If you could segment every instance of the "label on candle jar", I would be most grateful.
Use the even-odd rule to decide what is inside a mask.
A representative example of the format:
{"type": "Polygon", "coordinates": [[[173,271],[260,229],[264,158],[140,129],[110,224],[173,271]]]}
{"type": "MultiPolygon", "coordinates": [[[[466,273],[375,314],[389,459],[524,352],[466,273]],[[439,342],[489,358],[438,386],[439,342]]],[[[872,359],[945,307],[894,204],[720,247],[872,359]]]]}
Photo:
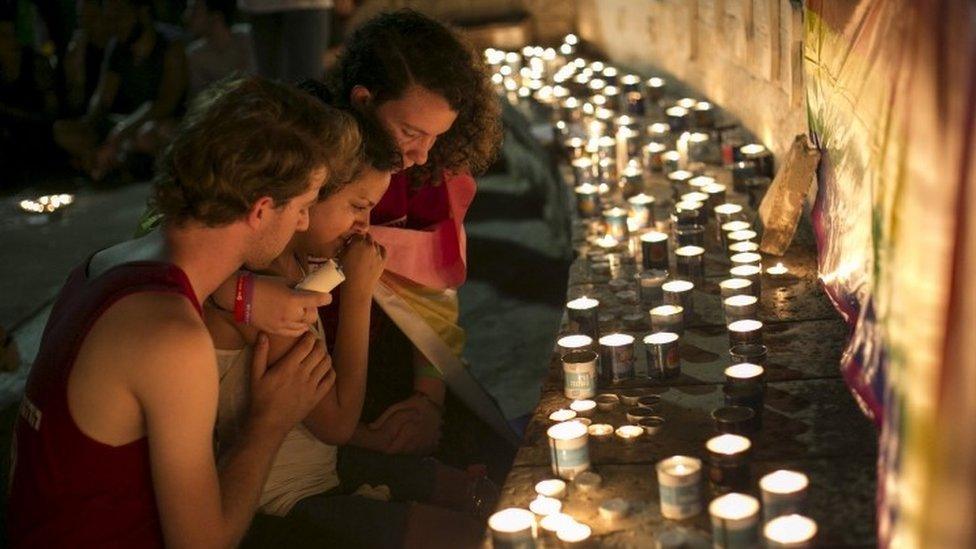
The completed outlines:
{"type": "Polygon", "coordinates": [[[563,358],[564,382],[564,392],[567,398],[576,400],[590,398],[596,394],[597,376],[597,354],[591,351],[570,352],[563,358]]]}
{"type": "Polygon", "coordinates": [[[589,469],[590,463],[588,448],[587,426],[574,422],[568,422],[551,427],[548,431],[551,465],[553,473],[561,478],[572,479],[579,473],[589,469]]]}
{"type": "Polygon", "coordinates": [[[701,509],[701,496],[699,484],[695,483],[693,484],[669,486],[665,485],[660,485],[660,497],[661,501],[662,515],[668,518],[679,519],[697,515],[701,509]]]}

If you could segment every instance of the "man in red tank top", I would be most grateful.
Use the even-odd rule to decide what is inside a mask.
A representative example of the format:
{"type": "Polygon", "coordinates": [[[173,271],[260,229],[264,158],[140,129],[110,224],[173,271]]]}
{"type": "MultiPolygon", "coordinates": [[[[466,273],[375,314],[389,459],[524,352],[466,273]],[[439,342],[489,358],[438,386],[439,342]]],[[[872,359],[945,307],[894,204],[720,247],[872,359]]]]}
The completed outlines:
{"type": "MultiPolygon", "coordinates": [[[[279,254],[296,230],[307,229],[308,211],[322,186],[341,179],[359,157],[359,136],[352,119],[298,91],[257,78],[228,84],[209,103],[190,116],[163,157],[153,188],[152,202],[166,217],[162,228],[148,236],[100,251],[71,274],[53,309],[26,387],[16,430],[9,514],[10,539],[16,547],[154,547],[158,546],[227,547],[238,543],[251,519],[270,464],[284,436],[333,387],[331,361],[321,344],[308,335],[274,365],[267,365],[267,337],[260,338],[252,365],[249,433],[218,470],[211,445],[219,392],[214,347],[200,315],[200,303],[243,264],[261,267],[279,254]]],[[[309,296],[311,310],[330,298],[309,296]]]]}

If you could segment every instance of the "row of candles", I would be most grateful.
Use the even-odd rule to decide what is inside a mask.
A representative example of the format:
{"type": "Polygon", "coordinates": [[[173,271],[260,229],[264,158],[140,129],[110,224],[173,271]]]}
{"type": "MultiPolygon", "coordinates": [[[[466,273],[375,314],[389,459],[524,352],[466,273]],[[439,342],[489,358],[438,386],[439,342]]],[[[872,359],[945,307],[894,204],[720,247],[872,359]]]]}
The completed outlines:
{"type": "MultiPolygon", "coordinates": [[[[729,252],[732,277],[720,284],[729,333],[732,366],[726,368],[725,405],[711,414],[720,433],[706,442],[708,478],[721,495],[709,504],[716,547],[746,547],[758,544],[759,500],[740,492],[748,489],[751,441],[745,435],[761,427],[767,350],[762,341],[762,323],[756,318],[763,276],[756,233],[744,218],[742,206],[726,202],[726,187],[700,171],[704,162],[720,161],[732,169],[734,191],[749,191],[757,176],[772,177],[772,157],[763,145],[720,143],[720,154],[714,154],[715,114],[710,103],[687,98],[662,106],[664,79],[642,80],[599,61],[569,60],[579,40],[570,34],[558,50],[527,47],[520,53],[487,51],[488,63],[497,69],[493,81],[515,102],[530,98],[550,109],[572,164],[577,211],[592,233],[588,242],[598,248],[587,253],[587,265],[594,277],[608,275],[619,300],[647,306],[652,333],[644,337],[648,379],[669,379],[680,375],[678,344],[693,308],[692,292],[704,279],[705,230],[713,215],[723,247],[729,252]],[[654,217],[655,198],[643,192],[645,172],[664,171],[672,189],[671,234],[652,230],[659,225],[654,217]],[[640,255],[642,270],[635,275],[636,291],[626,290],[627,282],[617,278],[623,263],[640,255]],[[663,119],[647,119],[647,106],[663,108],[663,119]],[[675,278],[668,277],[673,256],[675,278]]],[[[495,514],[489,522],[496,546],[531,546],[540,528],[568,544],[587,542],[592,529],[560,511],[568,479],[578,491],[592,491],[602,480],[590,469],[589,439],[630,441],[660,431],[665,419],[657,414],[660,396],[598,393],[596,389],[635,377],[635,336],[619,332],[600,334],[599,300],[585,296],[568,302],[570,326],[579,332],[560,339],[566,396],[572,400],[569,409],[556,410],[549,418],[557,423],[548,429],[552,470],[558,478],[540,482],[529,510],[510,508],[495,514]],[[589,417],[595,409],[610,410],[622,400],[631,407],[625,412],[630,425],[593,424],[589,417]]],[[[760,481],[766,523],[763,534],[770,546],[804,547],[816,534],[816,523],[800,514],[808,482],[804,474],[786,470],[769,474],[760,481]]],[[[657,465],[662,515],[679,521],[701,513],[701,459],[674,455],[657,465]]],[[[599,509],[601,516],[611,521],[627,513],[624,500],[607,500],[599,509]]],[[[767,269],[767,277],[780,278],[789,271],[781,265],[767,269]]],[[[634,321],[643,324],[648,318],[638,314],[634,321]]]]}

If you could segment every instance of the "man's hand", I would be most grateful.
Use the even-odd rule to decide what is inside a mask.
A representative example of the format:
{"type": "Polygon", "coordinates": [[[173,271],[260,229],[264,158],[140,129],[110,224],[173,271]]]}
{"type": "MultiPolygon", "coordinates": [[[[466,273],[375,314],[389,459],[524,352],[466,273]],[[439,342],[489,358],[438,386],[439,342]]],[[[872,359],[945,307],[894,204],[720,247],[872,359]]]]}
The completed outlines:
{"type": "Polygon", "coordinates": [[[370,235],[364,234],[351,237],[340,256],[340,261],[346,280],[343,285],[343,297],[354,294],[358,295],[371,296],[375,285],[384,270],[386,252],[384,247],[374,241],[370,235]]]}
{"type": "Polygon", "coordinates": [[[289,286],[284,278],[272,276],[255,276],[252,298],[251,325],[264,332],[285,337],[296,338],[306,333],[318,318],[318,308],[332,303],[332,294],[294,289],[289,286]]]}
{"type": "Polygon", "coordinates": [[[432,453],[437,447],[441,436],[442,410],[423,394],[418,393],[389,407],[378,419],[369,425],[370,430],[386,432],[392,437],[386,449],[387,453],[425,455],[432,453]]]}
{"type": "Polygon", "coordinates": [[[251,372],[251,400],[250,417],[255,423],[286,432],[307,416],[312,409],[335,385],[335,373],[332,367],[331,358],[327,353],[323,342],[308,332],[283,356],[271,367],[267,366],[269,343],[266,334],[260,334],[254,350],[251,372]]]}

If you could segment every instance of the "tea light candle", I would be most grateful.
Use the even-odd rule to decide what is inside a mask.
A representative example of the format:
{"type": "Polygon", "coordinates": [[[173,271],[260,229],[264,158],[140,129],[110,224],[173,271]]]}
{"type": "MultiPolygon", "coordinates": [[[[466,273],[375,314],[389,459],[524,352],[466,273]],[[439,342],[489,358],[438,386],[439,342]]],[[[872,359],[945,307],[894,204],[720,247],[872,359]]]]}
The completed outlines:
{"type": "Polygon", "coordinates": [[[684,280],[673,280],[663,284],[662,288],[664,296],[664,301],[666,304],[679,305],[683,308],[685,317],[689,316],[692,312],[693,308],[692,299],[692,291],[696,285],[692,281],[684,280]]]}
{"type": "Polygon", "coordinates": [[[592,338],[596,337],[598,333],[598,311],[599,301],[595,299],[584,296],[579,298],[572,300],[567,303],[568,317],[570,323],[571,329],[583,333],[592,338]]]}
{"type": "Polygon", "coordinates": [[[741,220],[733,220],[721,225],[720,237],[721,237],[723,247],[727,248],[732,243],[740,241],[741,240],[730,241],[728,237],[731,233],[748,230],[751,226],[748,222],[741,220]]]}
{"type": "Polygon", "coordinates": [[[733,231],[726,233],[726,245],[729,246],[736,243],[748,241],[753,241],[759,236],[755,231],[748,229],[743,230],[733,231]]]}
{"type": "Polygon", "coordinates": [[[758,244],[752,241],[740,241],[730,244],[728,247],[730,253],[735,254],[747,252],[757,252],[759,248],[758,244]]]}
{"type": "Polygon", "coordinates": [[[643,428],[636,425],[622,425],[616,429],[615,433],[617,437],[626,443],[631,443],[637,440],[643,433],[643,428]]]}
{"type": "Polygon", "coordinates": [[[730,278],[720,282],[719,285],[722,298],[726,298],[738,295],[747,295],[751,293],[750,289],[752,284],[750,280],[739,278],[730,278]]]}
{"type": "MultiPolygon", "coordinates": [[[[755,318],[758,311],[758,300],[755,296],[747,294],[740,294],[727,297],[723,301],[723,310],[727,324],[740,320],[745,320],[755,318]]],[[[752,286],[751,281],[747,281],[750,285],[745,288],[747,292],[752,286]]],[[[743,279],[730,279],[733,280],[745,280],[743,279]]]]}
{"type": "Polygon", "coordinates": [[[601,517],[609,521],[617,520],[624,517],[629,512],[629,505],[627,501],[621,498],[614,498],[602,502],[598,511],[601,517]]]}
{"type": "Polygon", "coordinates": [[[743,252],[735,254],[730,257],[730,260],[733,266],[748,265],[754,265],[761,268],[762,257],[760,254],[753,252],[743,252]]]}
{"type": "MultiPolygon", "coordinates": [[[[638,149],[632,148],[639,143],[634,139],[625,138],[621,143],[621,149],[619,152],[621,162],[624,167],[621,171],[619,185],[623,198],[628,199],[638,194],[642,193],[644,186],[643,171],[642,167],[637,164],[636,159],[640,153],[638,149]]],[[[630,130],[622,129],[618,134],[618,141],[630,130]]]]}
{"type": "Polygon", "coordinates": [[[645,435],[655,435],[662,429],[665,422],[664,417],[653,415],[642,419],[637,422],[637,425],[644,429],[645,435]]]}
{"type": "Polygon", "coordinates": [[[613,383],[634,378],[634,337],[630,335],[621,333],[614,333],[600,338],[601,359],[600,363],[601,375],[605,380],[613,383]]]}
{"type": "Polygon", "coordinates": [[[586,349],[578,349],[565,354],[561,359],[564,375],[564,393],[567,398],[574,399],[587,399],[593,397],[596,393],[598,374],[598,356],[594,351],[586,349]]]}
{"type": "Polygon", "coordinates": [[[643,271],[635,275],[641,304],[645,306],[654,306],[662,302],[663,298],[663,294],[662,285],[667,281],[668,273],[666,270],[654,269],[643,271]]]}
{"type": "Polygon", "coordinates": [[[683,333],[683,306],[667,304],[655,307],[650,310],[650,313],[652,329],[659,332],[672,332],[676,334],[683,333]]]}
{"type": "Polygon", "coordinates": [[[572,334],[561,337],[557,341],[557,346],[561,355],[564,355],[570,352],[580,350],[586,350],[591,348],[593,340],[588,336],[580,334],[572,334]]]}
{"type": "Polygon", "coordinates": [[[582,218],[586,218],[595,217],[599,209],[599,187],[590,183],[584,183],[574,188],[578,215],[582,218]]]}
{"type": "Polygon", "coordinates": [[[657,463],[656,468],[660,494],[661,513],[666,519],[681,520],[697,516],[701,511],[701,460],[691,457],[678,455],[667,458],[657,463]]]}
{"type": "Polygon", "coordinates": [[[579,416],[570,421],[574,421],[580,423],[585,426],[587,427],[592,424],[592,419],[585,417],[579,417],[579,416]]]}
{"type": "Polygon", "coordinates": [[[754,411],[750,408],[742,406],[725,406],[713,410],[711,414],[716,430],[720,433],[725,433],[741,435],[749,434],[755,432],[757,428],[755,420],[756,416],[754,411]]]}
{"type": "Polygon", "coordinates": [[[657,231],[650,231],[640,236],[642,255],[642,265],[644,269],[650,269],[667,271],[668,267],[668,235],[657,231]]]}
{"type": "MultiPolygon", "coordinates": [[[[612,251],[619,246],[619,240],[614,237],[610,234],[606,234],[596,239],[596,245],[603,249],[606,252],[612,251]]],[[[626,227],[626,215],[621,223],[626,227]]]]}
{"type": "Polygon", "coordinates": [[[728,328],[730,348],[736,345],[750,343],[759,344],[763,343],[762,336],[763,322],[753,319],[743,319],[734,321],[728,324],[728,328]]]}
{"type": "Polygon", "coordinates": [[[662,164],[662,168],[665,173],[671,173],[680,169],[681,156],[679,152],[675,150],[669,150],[661,154],[662,164]]]}
{"type": "Polygon", "coordinates": [[[774,549],[806,549],[814,546],[817,532],[817,525],[815,521],[807,517],[796,514],[792,514],[776,518],[768,522],[763,530],[767,548],[774,549]]]}
{"type": "Polygon", "coordinates": [[[706,446],[709,456],[709,479],[718,490],[739,489],[745,489],[749,483],[749,455],[752,444],[749,439],[740,435],[730,434],[722,434],[708,440],[706,446]]]}
{"type": "Polygon", "coordinates": [[[655,415],[654,411],[650,408],[635,406],[628,409],[626,415],[627,420],[634,424],[638,423],[642,419],[655,415]]]}
{"type": "Polygon", "coordinates": [[[677,273],[679,277],[697,282],[703,280],[704,276],[704,248],[697,246],[683,246],[675,250],[677,273]]]}
{"type": "MultiPolygon", "coordinates": [[[[680,357],[678,343],[679,337],[677,333],[666,331],[660,331],[649,335],[644,338],[647,361],[647,377],[654,379],[670,379],[680,376],[681,370],[680,357]]],[[[681,308],[674,306],[663,306],[670,307],[681,308]]]]}
{"type": "Polygon", "coordinates": [[[565,544],[571,547],[584,545],[591,536],[591,528],[585,524],[573,521],[575,522],[563,524],[556,533],[558,539],[565,544]]]}
{"type": "Polygon", "coordinates": [[[618,396],[623,404],[627,406],[635,406],[638,400],[643,393],[643,391],[639,389],[626,389],[618,392],[618,396]]]}
{"type": "Polygon", "coordinates": [[[737,216],[742,215],[743,209],[741,205],[730,203],[724,203],[715,206],[714,211],[718,225],[721,227],[726,223],[733,221],[737,216]]]}
{"type": "Polygon", "coordinates": [[[620,401],[619,397],[617,395],[610,393],[604,393],[599,395],[595,398],[598,408],[602,411],[609,411],[614,409],[620,401]]]}
{"type": "Polygon", "coordinates": [[[757,297],[757,298],[761,296],[762,283],[761,276],[762,271],[760,267],[753,265],[741,265],[730,268],[729,272],[732,277],[749,279],[752,283],[751,291],[753,295],[757,297]]]}
{"type": "Polygon", "coordinates": [[[581,399],[579,400],[574,400],[570,405],[570,409],[577,413],[579,416],[588,417],[593,413],[596,408],[596,402],[589,399],[581,399]]]}
{"type": "Polygon", "coordinates": [[[766,268],[766,273],[772,277],[776,278],[780,278],[784,276],[789,273],[789,269],[780,262],[778,262],[775,266],[766,268]]]}
{"type": "Polygon", "coordinates": [[[550,450],[551,466],[553,474],[560,478],[572,480],[575,475],[590,468],[590,461],[588,447],[588,427],[578,422],[572,421],[566,421],[549,427],[547,431],[548,441],[550,450]]]}
{"type": "Polygon", "coordinates": [[[713,532],[713,544],[715,548],[730,549],[751,549],[759,545],[759,502],[753,497],[739,493],[730,493],[713,500],[709,506],[713,532]]]}
{"type": "Polygon", "coordinates": [[[646,228],[654,223],[653,207],[655,202],[654,197],[643,193],[638,193],[627,200],[634,220],[638,228],[646,228]]]}
{"type": "Polygon", "coordinates": [[[661,397],[658,395],[645,395],[637,398],[637,406],[654,410],[660,405],[661,401],[661,397]]]}
{"type": "Polygon", "coordinates": [[[768,474],[762,477],[759,484],[761,491],[765,517],[767,521],[779,516],[804,512],[804,508],[809,481],[805,474],[794,471],[781,469],[768,474]]]}
{"type": "Polygon", "coordinates": [[[663,166],[662,154],[667,150],[666,146],[662,143],[657,141],[650,141],[643,149],[643,153],[644,163],[646,167],[653,171],[658,172],[662,170],[663,166]]]}
{"type": "Polygon", "coordinates": [[[550,498],[562,499],[566,496],[567,486],[565,481],[558,479],[548,479],[536,483],[535,490],[538,495],[550,498]]]}
{"type": "Polygon", "coordinates": [[[566,524],[575,523],[576,521],[569,515],[561,512],[551,514],[544,517],[539,521],[539,525],[543,531],[554,536],[559,528],[566,524]]]}
{"type": "Polygon", "coordinates": [[[768,353],[768,349],[765,345],[759,344],[744,344],[731,347],[729,352],[732,364],[746,362],[756,364],[762,366],[766,365],[768,353]]]}
{"type": "Polygon", "coordinates": [[[561,512],[562,507],[562,503],[559,499],[539,495],[535,499],[530,502],[529,510],[539,517],[542,517],[561,512]]]}
{"type": "Polygon", "coordinates": [[[611,237],[617,241],[610,247],[616,247],[618,243],[628,237],[629,231],[627,223],[628,211],[622,208],[615,207],[603,211],[603,217],[606,228],[607,236],[611,237]]]}
{"type": "Polygon", "coordinates": [[[522,549],[535,546],[535,527],[536,523],[534,514],[528,510],[517,508],[506,508],[491,515],[488,521],[488,525],[491,531],[493,547],[499,549],[522,549]]]}
{"type": "Polygon", "coordinates": [[[599,488],[602,483],[602,477],[599,475],[591,471],[584,471],[576,476],[573,481],[574,488],[578,491],[586,493],[591,492],[599,488]]]}
{"type": "Polygon", "coordinates": [[[609,436],[613,434],[614,430],[612,426],[608,424],[596,423],[588,426],[588,432],[590,436],[599,441],[607,440],[609,436]]]}
{"type": "Polygon", "coordinates": [[[576,412],[572,410],[566,409],[560,409],[553,412],[549,415],[549,420],[556,422],[564,422],[572,419],[576,417],[576,412]]]}

